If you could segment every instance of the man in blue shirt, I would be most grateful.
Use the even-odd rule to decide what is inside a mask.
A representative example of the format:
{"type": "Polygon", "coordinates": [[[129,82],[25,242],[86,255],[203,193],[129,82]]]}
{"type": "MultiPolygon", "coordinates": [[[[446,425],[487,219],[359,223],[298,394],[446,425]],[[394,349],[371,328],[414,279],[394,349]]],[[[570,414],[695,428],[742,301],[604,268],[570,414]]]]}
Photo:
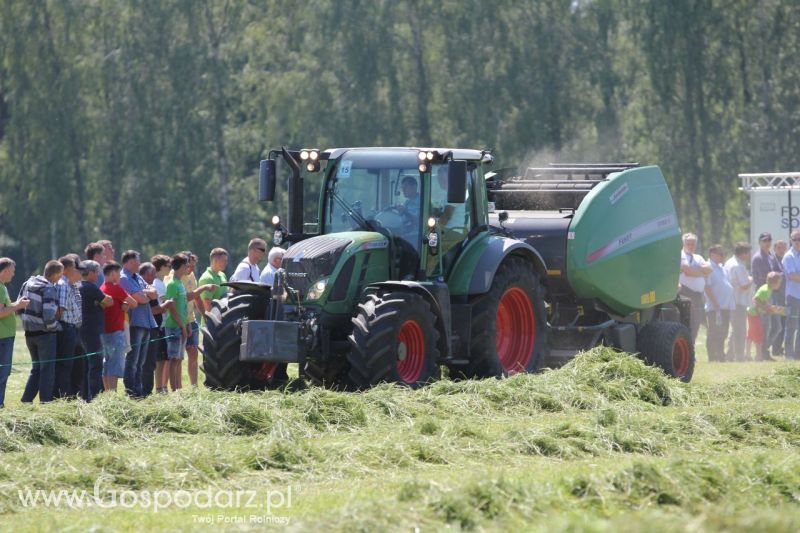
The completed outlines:
{"type": "Polygon", "coordinates": [[[798,337],[800,322],[800,230],[794,230],[791,234],[791,248],[783,257],[782,265],[786,279],[785,289],[787,309],[785,341],[785,353],[787,358],[794,359],[800,358],[800,345],[798,337]]]}
{"type": "Polygon", "coordinates": [[[122,254],[123,269],[120,280],[121,287],[140,305],[129,311],[130,336],[131,350],[126,356],[124,376],[124,384],[127,393],[133,397],[143,397],[142,376],[142,371],[148,349],[151,329],[157,327],[149,302],[158,298],[156,289],[147,285],[138,273],[140,265],[140,253],[131,249],[122,254]]]}

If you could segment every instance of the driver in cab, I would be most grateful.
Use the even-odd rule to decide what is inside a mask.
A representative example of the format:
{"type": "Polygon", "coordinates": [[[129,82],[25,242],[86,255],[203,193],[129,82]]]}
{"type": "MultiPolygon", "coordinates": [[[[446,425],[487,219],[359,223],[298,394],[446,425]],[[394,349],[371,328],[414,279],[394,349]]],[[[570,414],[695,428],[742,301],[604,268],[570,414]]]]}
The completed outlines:
{"type": "Polygon", "coordinates": [[[402,205],[397,206],[397,210],[402,213],[406,212],[413,217],[418,217],[420,212],[420,199],[417,181],[413,176],[406,176],[402,179],[401,186],[401,190],[406,200],[402,205]]]}

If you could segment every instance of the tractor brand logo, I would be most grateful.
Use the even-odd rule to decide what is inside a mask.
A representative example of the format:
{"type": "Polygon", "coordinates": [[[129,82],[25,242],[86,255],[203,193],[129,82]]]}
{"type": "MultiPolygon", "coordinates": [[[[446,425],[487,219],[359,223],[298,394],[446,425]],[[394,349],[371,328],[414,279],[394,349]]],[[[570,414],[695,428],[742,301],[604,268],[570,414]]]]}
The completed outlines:
{"type": "Polygon", "coordinates": [[[360,247],[365,250],[372,249],[382,249],[388,246],[388,240],[383,240],[379,241],[366,242],[360,247]]]}
{"type": "Polygon", "coordinates": [[[290,277],[299,278],[303,278],[307,277],[308,274],[305,272],[289,272],[286,274],[290,277]]]}

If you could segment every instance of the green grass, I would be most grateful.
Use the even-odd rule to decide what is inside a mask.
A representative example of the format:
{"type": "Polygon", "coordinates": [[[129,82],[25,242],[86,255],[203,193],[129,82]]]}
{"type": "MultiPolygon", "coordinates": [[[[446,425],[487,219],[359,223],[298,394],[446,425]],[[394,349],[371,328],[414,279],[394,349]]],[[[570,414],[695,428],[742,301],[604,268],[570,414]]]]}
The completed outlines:
{"type": "Polygon", "coordinates": [[[0,522],[5,530],[75,530],[208,529],[199,517],[244,517],[245,524],[215,523],[214,528],[257,529],[265,526],[249,522],[249,515],[264,516],[265,510],[241,507],[207,510],[194,507],[163,510],[25,508],[16,493],[27,488],[92,490],[99,479],[104,490],[254,490],[262,502],[270,493],[292,491],[292,505],[273,510],[272,515],[290,518],[290,528],[342,530],[476,529],[685,531],[706,530],[797,531],[800,527],[800,366],[790,363],[698,364],[696,381],[686,386],[628,356],[597,348],[557,370],[499,380],[436,383],[417,392],[386,385],[364,393],[337,393],[316,388],[294,393],[229,394],[197,389],[135,402],[121,395],[105,395],[91,404],[63,402],[29,406],[17,403],[25,375],[13,373],[6,410],[0,414],[0,522]]]}

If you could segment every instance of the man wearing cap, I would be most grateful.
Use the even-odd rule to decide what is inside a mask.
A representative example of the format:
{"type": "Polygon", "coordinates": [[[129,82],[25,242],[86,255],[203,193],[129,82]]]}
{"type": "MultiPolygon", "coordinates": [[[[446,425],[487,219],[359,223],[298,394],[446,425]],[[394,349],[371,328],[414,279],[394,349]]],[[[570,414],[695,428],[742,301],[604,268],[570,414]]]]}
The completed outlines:
{"type": "Polygon", "coordinates": [[[103,348],[101,337],[105,326],[104,309],[113,305],[113,299],[101,291],[97,284],[98,279],[101,272],[101,265],[93,260],[88,260],[82,263],[86,268],[81,272],[82,280],[78,285],[82,302],[82,322],[79,332],[79,337],[85,353],[85,372],[82,385],[81,396],[86,402],[90,401],[103,390],[102,372],[103,368],[103,348]]]}
{"type": "MultiPolygon", "coordinates": [[[[771,251],[772,243],[772,235],[768,232],[764,232],[759,235],[759,251],[753,255],[751,262],[751,274],[753,278],[753,284],[756,289],[766,284],[767,277],[770,272],[778,272],[782,274],[783,270],[775,254],[771,251]]],[[[764,338],[762,344],[764,357],[769,357],[769,349],[776,329],[773,325],[772,319],[768,315],[762,322],[764,333],[764,338]]]]}
{"type": "Polygon", "coordinates": [[[685,233],[682,238],[683,246],[681,254],[681,271],[679,279],[679,293],[691,301],[691,315],[690,319],[692,340],[694,344],[700,325],[705,322],[705,277],[713,271],[711,265],[695,252],[697,244],[697,236],[692,233],[685,233]]]}

